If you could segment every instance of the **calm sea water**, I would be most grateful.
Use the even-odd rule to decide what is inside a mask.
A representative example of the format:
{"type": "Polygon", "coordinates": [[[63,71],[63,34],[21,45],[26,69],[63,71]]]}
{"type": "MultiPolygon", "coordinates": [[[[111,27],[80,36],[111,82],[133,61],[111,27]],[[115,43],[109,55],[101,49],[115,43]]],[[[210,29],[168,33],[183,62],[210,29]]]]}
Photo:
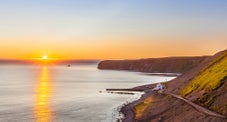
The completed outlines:
{"type": "Polygon", "coordinates": [[[126,95],[103,93],[99,93],[99,91],[105,91],[106,88],[128,88],[150,83],[155,83],[172,79],[175,77],[150,76],[135,72],[117,71],[97,70],[96,65],[74,65],[71,67],[62,66],[28,65],[0,65],[0,122],[34,122],[32,121],[41,122],[47,122],[51,121],[62,122],[101,122],[99,121],[107,122],[115,120],[115,111],[117,107],[126,101],[136,97],[135,95],[126,95]]]}

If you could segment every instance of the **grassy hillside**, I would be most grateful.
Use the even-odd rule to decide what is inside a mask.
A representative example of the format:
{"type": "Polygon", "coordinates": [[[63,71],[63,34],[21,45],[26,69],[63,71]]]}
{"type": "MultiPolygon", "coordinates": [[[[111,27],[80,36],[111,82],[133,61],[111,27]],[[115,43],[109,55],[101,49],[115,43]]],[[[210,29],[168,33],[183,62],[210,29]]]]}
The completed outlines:
{"type": "MultiPolygon", "coordinates": [[[[197,104],[207,108],[211,110],[227,116],[227,72],[227,50],[219,52],[211,57],[208,57],[201,62],[190,70],[177,78],[165,84],[167,88],[166,91],[175,94],[180,94],[189,100],[197,104]]],[[[209,121],[213,122],[220,121],[226,121],[226,119],[216,118],[218,117],[208,116],[204,117],[204,115],[193,108],[189,105],[180,100],[161,94],[154,93],[137,102],[133,108],[135,115],[135,120],[143,122],[144,121],[176,121],[209,121]]]]}
{"type": "Polygon", "coordinates": [[[182,96],[185,96],[193,92],[197,92],[203,90],[206,92],[208,92],[216,89],[222,85],[227,76],[227,51],[213,61],[204,69],[200,72],[200,75],[196,76],[189,84],[184,87],[181,93],[182,96]]]}
{"type": "Polygon", "coordinates": [[[227,87],[227,50],[224,50],[226,51],[220,53],[222,54],[212,60],[205,68],[201,69],[201,70],[198,75],[197,75],[185,86],[183,88],[181,92],[181,95],[187,98],[192,100],[196,103],[208,108],[212,110],[222,114],[227,115],[227,102],[226,104],[227,98],[227,91],[226,93],[227,87]]]}

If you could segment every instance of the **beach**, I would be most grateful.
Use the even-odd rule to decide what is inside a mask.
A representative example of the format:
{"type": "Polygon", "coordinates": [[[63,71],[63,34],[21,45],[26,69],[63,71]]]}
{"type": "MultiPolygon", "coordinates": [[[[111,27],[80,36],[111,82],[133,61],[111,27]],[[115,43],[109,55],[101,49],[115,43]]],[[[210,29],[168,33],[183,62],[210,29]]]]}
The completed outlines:
{"type": "Polygon", "coordinates": [[[134,116],[135,116],[134,108],[137,104],[141,102],[146,98],[155,92],[151,92],[151,89],[155,87],[156,84],[150,84],[146,85],[143,85],[132,88],[124,89],[105,89],[108,91],[115,92],[122,91],[124,94],[124,92],[128,93],[129,92],[134,93],[132,92],[137,92],[137,94],[140,93],[138,97],[129,101],[128,100],[126,104],[121,104],[123,105],[119,106],[119,111],[117,111],[123,115],[124,116],[122,116],[117,120],[120,121],[127,122],[131,122],[135,120],[134,116]]]}

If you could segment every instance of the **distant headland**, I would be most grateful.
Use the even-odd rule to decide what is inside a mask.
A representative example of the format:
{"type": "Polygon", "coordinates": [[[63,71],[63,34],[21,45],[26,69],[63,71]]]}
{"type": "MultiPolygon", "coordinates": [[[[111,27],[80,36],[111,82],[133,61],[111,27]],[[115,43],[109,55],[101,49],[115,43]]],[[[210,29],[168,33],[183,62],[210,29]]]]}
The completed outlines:
{"type": "Polygon", "coordinates": [[[207,58],[210,56],[199,56],[197,57],[174,57],[156,58],[152,58],[133,60],[109,60],[101,61],[98,65],[98,69],[119,70],[125,70],[142,72],[153,73],[184,73],[191,69],[195,67],[207,58]]]}

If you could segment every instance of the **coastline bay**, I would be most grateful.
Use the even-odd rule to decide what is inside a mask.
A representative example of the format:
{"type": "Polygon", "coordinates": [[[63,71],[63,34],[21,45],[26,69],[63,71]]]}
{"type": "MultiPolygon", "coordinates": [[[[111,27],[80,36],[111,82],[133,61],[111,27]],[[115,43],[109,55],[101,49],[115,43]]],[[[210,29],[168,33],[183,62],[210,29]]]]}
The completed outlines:
{"type": "Polygon", "coordinates": [[[130,88],[141,85],[155,83],[172,79],[175,77],[154,76],[150,76],[135,72],[103,70],[98,70],[96,64],[90,65],[72,65],[70,68],[63,65],[15,65],[0,65],[0,92],[1,96],[0,109],[0,121],[41,121],[81,121],[85,122],[90,121],[102,121],[104,122],[115,121],[117,116],[116,113],[119,109],[118,107],[137,97],[138,99],[138,95],[122,94],[99,93],[99,91],[104,91],[108,88],[130,88]]]}

